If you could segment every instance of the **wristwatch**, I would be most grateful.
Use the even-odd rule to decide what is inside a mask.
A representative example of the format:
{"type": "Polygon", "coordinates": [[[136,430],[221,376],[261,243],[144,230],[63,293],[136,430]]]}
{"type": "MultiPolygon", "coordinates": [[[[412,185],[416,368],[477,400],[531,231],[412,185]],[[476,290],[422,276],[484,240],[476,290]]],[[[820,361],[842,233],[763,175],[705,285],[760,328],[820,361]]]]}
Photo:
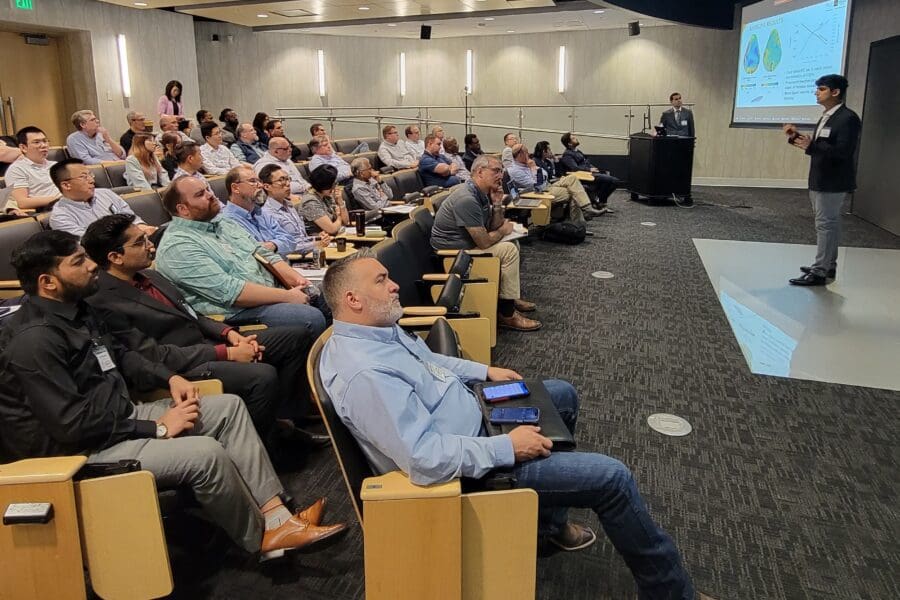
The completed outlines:
{"type": "Polygon", "coordinates": [[[156,429],[156,439],[163,439],[167,438],[168,434],[168,429],[166,425],[162,423],[158,423],[156,429]]]}

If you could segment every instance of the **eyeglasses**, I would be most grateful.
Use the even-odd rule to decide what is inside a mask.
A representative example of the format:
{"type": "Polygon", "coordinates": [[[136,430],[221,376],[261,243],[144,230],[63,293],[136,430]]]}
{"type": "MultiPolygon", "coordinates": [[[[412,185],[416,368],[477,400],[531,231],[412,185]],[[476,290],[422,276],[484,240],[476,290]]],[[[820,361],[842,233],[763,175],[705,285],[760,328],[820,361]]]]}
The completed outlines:
{"type": "Polygon", "coordinates": [[[276,184],[283,185],[289,183],[291,181],[290,177],[284,176],[279,178],[271,180],[271,184],[276,184]]]}
{"type": "Polygon", "coordinates": [[[39,139],[31,140],[30,139],[29,144],[32,144],[36,146],[46,145],[50,145],[50,140],[46,138],[41,138],[43,139],[39,139]]]}
{"type": "Polygon", "coordinates": [[[145,233],[138,238],[134,241],[126,245],[126,247],[145,247],[150,246],[151,242],[149,238],[145,233]]]}
{"type": "Polygon", "coordinates": [[[273,152],[285,151],[289,151],[291,149],[288,147],[284,147],[272,148],[271,145],[269,149],[273,152]]]}
{"type": "Polygon", "coordinates": [[[77,179],[87,182],[95,179],[95,175],[91,172],[85,172],[80,175],[66,179],[61,180],[62,182],[71,181],[77,179]]]}
{"type": "Polygon", "coordinates": [[[481,169],[488,170],[494,173],[499,173],[503,171],[502,167],[481,167],[483,168],[481,169]]]}
{"type": "Polygon", "coordinates": [[[251,179],[238,181],[237,183],[248,183],[252,185],[258,185],[261,183],[260,179],[256,178],[249,178],[251,179]]]}

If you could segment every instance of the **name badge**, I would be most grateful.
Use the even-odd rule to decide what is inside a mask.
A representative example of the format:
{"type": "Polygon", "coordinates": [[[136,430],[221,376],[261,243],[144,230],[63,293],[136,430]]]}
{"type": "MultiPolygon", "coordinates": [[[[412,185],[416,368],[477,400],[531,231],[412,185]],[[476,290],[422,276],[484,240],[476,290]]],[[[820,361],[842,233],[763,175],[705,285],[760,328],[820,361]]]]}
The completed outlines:
{"type": "Polygon", "coordinates": [[[436,379],[442,382],[444,382],[453,377],[453,374],[449,371],[438,365],[430,362],[425,362],[424,365],[431,375],[436,379]]]}
{"type": "Polygon", "coordinates": [[[686,120],[682,120],[681,122],[681,126],[686,126],[688,125],[688,121],[686,120]]]}
{"type": "Polygon", "coordinates": [[[101,345],[95,345],[92,350],[98,362],[102,372],[107,372],[116,368],[116,366],[106,347],[101,345]]]}
{"type": "Polygon", "coordinates": [[[816,137],[822,137],[826,138],[830,137],[831,129],[828,127],[823,127],[819,133],[820,134],[816,137]]]}

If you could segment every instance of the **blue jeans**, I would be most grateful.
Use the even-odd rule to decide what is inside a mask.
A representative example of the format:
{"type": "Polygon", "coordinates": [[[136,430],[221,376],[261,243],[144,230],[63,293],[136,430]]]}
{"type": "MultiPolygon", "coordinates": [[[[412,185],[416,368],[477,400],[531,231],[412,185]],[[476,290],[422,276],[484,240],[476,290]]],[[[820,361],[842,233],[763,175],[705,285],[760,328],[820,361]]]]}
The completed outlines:
{"type": "Polygon", "coordinates": [[[225,320],[228,325],[263,324],[269,327],[285,326],[306,327],[315,339],[327,328],[327,313],[330,317],[330,311],[325,303],[322,295],[310,300],[313,305],[307,304],[279,303],[243,309],[225,320]],[[316,306],[317,302],[322,305],[321,309],[316,306]]]}
{"type": "MultiPolygon", "coordinates": [[[[601,454],[577,452],[554,452],[548,457],[517,464],[514,469],[518,487],[535,489],[539,497],[539,528],[542,533],[556,534],[566,523],[568,507],[593,509],[609,539],[625,561],[635,579],[640,600],[693,600],[695,595],[692,583],[672,539],[652,520],[631,473],[621,462],[601,454]]],[[[544,384],[553,402],[569,429],[574,433],[578,410],[577,392],[571,384],[560,380],[545,380],[544,384]]]]}

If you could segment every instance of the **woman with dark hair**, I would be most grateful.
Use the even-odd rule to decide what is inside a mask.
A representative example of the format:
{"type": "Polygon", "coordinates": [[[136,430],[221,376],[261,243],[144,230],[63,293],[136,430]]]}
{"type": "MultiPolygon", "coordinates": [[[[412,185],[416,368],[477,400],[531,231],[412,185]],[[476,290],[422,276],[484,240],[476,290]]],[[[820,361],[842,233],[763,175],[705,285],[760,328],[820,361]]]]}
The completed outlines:
{"type": "Polygon", "coordinates": [[[160,117],[164,115],[170,115],[178,117],[180,121],[184,116],[184,111],[182,99],[183,95],[183,87],[180,81],[174,80],[168,82],[165,88],[165,93],[158,99],[157,111],[160,117]]]}
{"type": "Polygon", "coordinates": [[[301,197],[301,202],[297,209],[300,215],[306,223],[310,235],[321,232],[334,236],[338,234],[342,227],[350,224],[349,213],[341,194],[335,194],[338,171],[333,165],[324,164],[312,171],[309,179],[312,189],[301,197]]]}
{"type": "Polygon", "coordinates": [[[269,116],[263,112],[257,112],[253,120],[252,124],[257,134],[260,145],[267,148],[270,137],[266,130],[266,126],[269,120],[269,116]]]}
{"type": "Polygon", "coordinates": [[[175,156],[175,148],[181,140],[180,136],[176,133],[171,132],[167,132],[162,135],[160,140],[163,150],[164,157],[160,162],[165,169],[170,179],[174,177],[174,174],[178,167],[178,162],[175,156]]]}
{"type": "Polygon", "coordinates": [[[129,156],[125,159],[125,181],[134,188],[143,189],[151,189],[168,186],[170,182],[170,177],[155,155],[158,144],[156,140],[151,134],[141,133],[134,136],[129,156]]]}
{"type": "Polygon", "coordinates": [[[556,171],[556,158],[552,151],[548,141],[541,141],[536,144],[534,151],[533,158],[538,168],[544,170],[544,180],[549,182],[558,178],[556,171]]]}

